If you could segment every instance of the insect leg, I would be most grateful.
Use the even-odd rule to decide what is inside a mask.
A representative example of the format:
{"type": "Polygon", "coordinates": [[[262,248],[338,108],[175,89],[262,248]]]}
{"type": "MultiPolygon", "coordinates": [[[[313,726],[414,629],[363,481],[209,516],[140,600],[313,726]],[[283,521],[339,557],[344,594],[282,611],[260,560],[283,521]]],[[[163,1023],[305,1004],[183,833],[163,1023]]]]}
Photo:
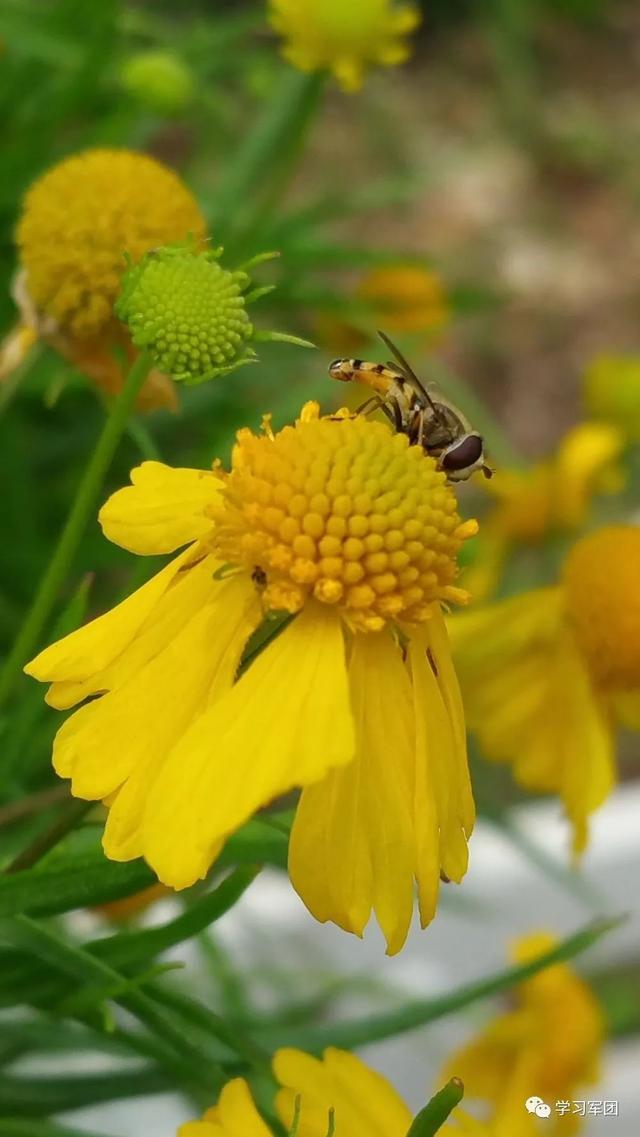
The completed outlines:
{"type": "Polygon", "coordinates": [[[355,409],[355,414],[360,414],[366,411],[371,412],[377,409],[380,409],[384,407],[384,400],[377,394],[368,399],[355,409]]]}
{"type": "Polygon", "coordinates": [[[392,414],[388,415],[388,416],[395,426],[397,433],[404,433],[404,422],[401,408],[396,398],[392,396],[389,400],[390,408],[392,414]]]}

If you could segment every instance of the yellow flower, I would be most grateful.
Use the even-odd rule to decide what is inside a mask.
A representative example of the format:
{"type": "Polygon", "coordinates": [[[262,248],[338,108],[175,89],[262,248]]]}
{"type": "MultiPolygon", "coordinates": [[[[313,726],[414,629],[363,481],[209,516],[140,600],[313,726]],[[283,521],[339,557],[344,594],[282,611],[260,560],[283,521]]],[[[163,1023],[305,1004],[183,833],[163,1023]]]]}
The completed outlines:
{"type": "Polygon", "coordinates": [[[319,419],[316,405],[308,405],[295,426],[257,436],[240,430],[230,472],[176,469],[148,461],[132,473],[133,485],[116,493],[101,510],[100,521],[108,538],[141,555],[187,549],[116,609],[43,651],[27,668],[28,673],[52,684],[47,701],[62,709],[100,693],[65,722],[55,739],[54,764],[61,777],[71,777],[74,795],[110,805],[103,847],[116,861],[144,856],[163,882],[182,889],[205,875],[227,837],[255,811],[292,787],[304,787],[291,837],[290,872],[294,885],[314,915],[361,935],[373,908],[393,953],[402,947],[411,919],[415,876],[423,924],[435,914],[440,871],[456,882],[464,875],[474,811],[467,769],[463,715],[440,605],[468,599],[455,583],[458,548],[477,526],[459,519],[454,492],[431,458],[383,425],[360,418],[319,419]],[[238,666],[251,633],[274,611],[296,616],[237,680],[238,666]]]}
{"type": "Polygon", "coordinates": [[[584,398],[588,412],[595,419],[612,424],[619,429],[626,438],[634,442],[640,441],[640,358],[604,355],[595,359],[586,370],[584,377],[584,398]]]}
{"type": "Polygon", "coordinates": [[[440,277],[433,271],[417,265],[397,264],[382,266],[369,270],[360,281],[356,291],[357,298],[371,307],[380,326],[387,330],[411,333],[438,332],[449,319],[449,309],[446,294],[440,277]]]}
{"type": "Polygon", "coordinates": [[[526,469],[496,470],[493,479],[481,483],[496,504],[484,520],[478,546],[477,560],[465,571],[465,583],[476,600],[492,593],[498,585],[506,559],[513,547],[537,545],[553,534],[575,531],[584,523],[592,496],[596,493],[616,491],[620,485],[620,476],[615,464],[624,443],[618,430],[604,423],[582,423],[568,431],[552,458],[526,469]]]}
{"type": "Polygon", "coordinates": [[[477,1119],[459,1107],[444,1126],[442,1131],[443,1137],[479,1137],[498,1137],[490,1123],[477,1119]]]}
{"type": "Polygon", "coordinates": [[[485,757],[511,765],[516,781],[528,790],[559,793],[574,828],[574,851],[581,852],[587,841],[587,816],[605,800],[615,779],[614,736],[616,721],[640,730],[640,526],[605,527],[577,541],[566,560],[560,582],[554,587],[538,589],[451,619],[450,632],[469,725],[477,735],[485,757]]]}
{"type": "Polygon", "coordinates": [[[157,902],[171,894],[166,886],[157,882],[130,896],[93,906],[93,910],[112,923],[116,924],[128,921],[143,913],[157,902]]]}
{"type": "MultiPolygon", "coordinates": [[[[465,1084],[465,1100],[478,1097],[492,1106],[486,1125],[461,1116],[459,1128],[451,1127],[451,1137],[457,1133],[475,1137],[532,1137],[539,1132],[537,1116],[525,1110],[525,1102],[532,1096],[539,1097],[552,1108],[551,1117],[545,1121],[545,1132],[552,1134],[574,1133],[579,1126],[579,1116],[555,1112],[555,1102],[575,1100],[582,1088],[597,1081],[599,1074],[599,1057],[604,1038],[604,1021],[600,1007],[587,985],[566,965],[558,962],[518,985],[513,1008],[496,1017],[481,1034],[452,1057],[447,1064],[445,1077],[458,1076],[465,1084]]],[[[515,963],[524,963],[551,949],[555,942],[554,936],[542,932],[529,935],[518,942],[513,953],[515,963]]]]}
{"type": "MultiPolygon", "coordinates": [[[[131,358],[135,355],[128,334],[112,313],[125,267],[125,251],[135,263],[150,249],[189,237],[202,242],[207,226],[194,198],[175,173],[150,156],[125,150],[95,149],[69,157],[46,172],[27,192],[16,233],[21,267],[15,291],[23,325],[31,329],[82,370],[105,391],[114,392],[122,383],[121,367],[113,353],[119,349],[131,358]]],[[[147,385],[141,402],[176,404],[171,381],[155,373],[147,385]]]]}
{"type": "MultiPolygon", "coordinates": [[[[412,1116],[407,1106],[384,1077],[370,1069],[357,1057],[340,1049],[328,1048],[320,1060],[295,1049],[283,1049],[274,1054],[273,1072],[281,1088],[276,1097],[276,1112],[285,1128],[290,1129],[294,1120],[297,1097],[300,1105],[299,1125],[295,1137],[328,1137],[330,1110],[334,1111],[335,1137],[405,1137],[412,1123],[412,1116]]],[[[183,1124],[178,1131],[178,1137],[273,1137],[272,1132],[258,1113],[246,1081],[236,1078],[224,1087],[217,1105],[206,1112],[202,1120],[183,1124]]]]}
{"type": "Polygon", "coordinates": [[[270,0],[269,10],[272,27],[285,38],[283,50],[284,57],[301,71],[331,70],[345,91],[355,91],[361,87],[366,68],[373,64],[392,66],[405,62],[410,53],[405,37],[420,23],[419,9],[413,4],[397,4],[392,0],[352,0],[349,4],[342,0],[270,0]]]}
{"type": "Polygon", "coordinates": [[[402,332],[428,335],[431,339],[440,332],[450,318],[449,306],[441,279],[436,273],[424,267],[399,263],[373,268],[364,274],[355,288],[354,298],[358,306],[363,309],[362,316],[343,318],[332,312],[321,312],[315,318],[315,328],[321,341],[336,354],[352,355],[361,350],[371,341],[371,327],[379,327],[389,332],[402,332]]]}

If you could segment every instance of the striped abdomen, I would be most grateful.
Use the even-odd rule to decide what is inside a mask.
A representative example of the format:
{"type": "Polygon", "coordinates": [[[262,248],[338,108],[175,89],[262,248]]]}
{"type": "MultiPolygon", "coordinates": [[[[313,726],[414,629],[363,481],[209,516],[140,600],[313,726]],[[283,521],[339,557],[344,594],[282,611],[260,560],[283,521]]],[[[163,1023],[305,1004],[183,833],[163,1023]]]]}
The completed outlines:
{"type": "Polygon", "coordinates": [[[342,358],[334,361],[330,364],[329,373],[332,378],[345,382],[354,381],[360,382],[382,395],[386,396],[393,385],[398,383],[399,375],[383,363],[375,363],[358,359],[350,359],[342,358]]]}

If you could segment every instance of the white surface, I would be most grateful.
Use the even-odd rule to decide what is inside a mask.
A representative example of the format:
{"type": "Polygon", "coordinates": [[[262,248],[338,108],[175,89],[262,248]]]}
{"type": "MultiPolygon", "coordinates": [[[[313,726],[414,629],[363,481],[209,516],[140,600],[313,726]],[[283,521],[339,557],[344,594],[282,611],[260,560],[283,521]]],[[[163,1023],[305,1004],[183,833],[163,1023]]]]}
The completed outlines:
{"type": "MultiPolygon", "coordinates": [[[[506,836],[487,824],[479,824],[472,841],[471,867],[464,884],[445,900],[433,925],[424,932],[415,927],[403,952],[391,960],[384,955],[384,944],[376,928],[370,928],[362,942],[328,925],[318,925],[308,914],[282,875],[265,872],[231,913],[216,925],[237,966],[253,976],[254,990],[264,1004],[274,1003],[274,986],[286,989],[288,998],[302,997],[322,988],[329,975],[373,982],[377,991],[340,1000],[339,1016],[392,1006],[407,994],[425,998],[503,969],[510,940],[544,927],[562,936],[578,929],[597,915],[630,913],[629,922],[606,938],[577,963],[583,970],[637,956],[638,866],[640,859],[640,788],[624,786],[595,817],[591,844],[581,874],[597,897],[576,895],[568,886],[544,873],[506,836]]],[[[485,1000],[468,1013],[456,1015],[386,1043],[368,1047],[362,1055],[390,1079],[412,1107],[420,1106],[436,1083],[443,1060],[491,1014],[491,1005],[485,1000]]],[[[625,1041],[609,1047],[602,1083],[582,1096],[620,1101],[620,1117],[591,1119],[587,1129],[589,1137],[636,1137],[640,1130],[640,1043],[625,1041]]],[[[94,1129],[114,1137],[140,1137],[141,1133],[173,1137],[178,1124],[187,1118],[183,1105],[171,1095],[76,1111],[65,1116],[69,1123],[94,1129]]],[[[569,834],[556,806],[544,803],[516,811],[518,828],[561,867],[565,865],[569,834]]],[[[196,959],[187,944],[172,954],[196,967],[196,959]]],[[[170,908],[162,904],[154,919],[165,919],[170,908]]]]}

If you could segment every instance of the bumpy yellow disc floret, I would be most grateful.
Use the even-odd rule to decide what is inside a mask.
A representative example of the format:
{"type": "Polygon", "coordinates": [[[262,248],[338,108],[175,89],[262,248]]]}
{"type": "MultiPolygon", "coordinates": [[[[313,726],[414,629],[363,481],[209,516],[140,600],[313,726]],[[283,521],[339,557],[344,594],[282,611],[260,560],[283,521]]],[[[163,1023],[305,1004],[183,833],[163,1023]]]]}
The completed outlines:
{"type": "Polygon", "coordinates": [[[615,691],[640,688],[640,526],[619,526],[603,528],[581,539],[573,548],[566,561],[564,571],[565,601],[568,615],[579,645],[598,684],[605,690],[615,691]]]}
{"type": "Polygon", "coordinates": [[[125,266],[124,252],[135,262],[150,248],[188,238],[203,239],[207,226],[195,200],[176,174],[150,156],[125,150],[96,149],[73,156],[50,169],[28,191],[17,230],[17,239],[29,297],[35,307],[53,319],[61,331],[81,339],[98,336],[112,320],[112,310],[125,266]]]}
{"type": "Polygon", "coordinates": [[[225,561],[246,566],[262,589],[266,608],[296,612],[308,597],[339,608],[346,622],[359,630],[379,631],[389,619],[415,623],[428,619],[436,602],[466,600],[466,593],[455,587],[456,557],[463,539],[476,531],[475,522],[462,523],[456,509],[455,494],[431,458],[383,425],[360,418],[316,419],[306,418],[274,435],[256,436],[246,429],[239,433],[227,486],[226,505],[217,527],[216,548],[225,561]]]}
{"type": "Polygon", "coordinates": [[[365,69],[369,64],[394,65],[404,62],[410,53],[405,38],[418,24],[420,19],[418,8],[411,4],[396,4],[390,0],[276,0],[270,0],[270,23],[285,39],[283,54],[296,67],[303,71],[326,69],[332,70],[344,90],[352,91],[360,88],[365,69]]]}

